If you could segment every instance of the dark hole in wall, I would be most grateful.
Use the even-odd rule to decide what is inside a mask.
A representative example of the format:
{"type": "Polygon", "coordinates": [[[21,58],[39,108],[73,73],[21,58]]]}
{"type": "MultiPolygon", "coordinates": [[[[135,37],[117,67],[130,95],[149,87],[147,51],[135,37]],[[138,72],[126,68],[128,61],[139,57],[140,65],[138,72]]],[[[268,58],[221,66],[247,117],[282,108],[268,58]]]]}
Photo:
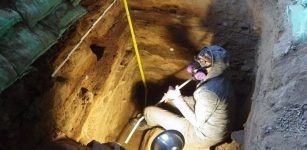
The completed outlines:
{"type": "Polygon", "coordinates": [[[90,91],[86,88],[82,87],[80,90],[80,95],[85,95],[86,93],[86,92],[90,91]]]}
{"type": "Polygon", "coordinates": [[[105,48],[106,47],[102,46],[96,44],[92,44],[91,46],[90,44],[90,47],[92,51],[96,56],[98,61],[101,59],[104,53],[105,48]]]}

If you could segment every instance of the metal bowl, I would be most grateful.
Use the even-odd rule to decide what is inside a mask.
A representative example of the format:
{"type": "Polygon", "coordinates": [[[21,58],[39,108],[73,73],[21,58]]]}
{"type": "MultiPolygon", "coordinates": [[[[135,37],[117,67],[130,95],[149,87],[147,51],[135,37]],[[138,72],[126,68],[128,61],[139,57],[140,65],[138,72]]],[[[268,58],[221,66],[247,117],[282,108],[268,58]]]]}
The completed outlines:
{"type": "Polygon", "coordinates": [[[184,146],[185,142],[183,135],[179,132],[175,130],[166,130],[159,134],[153,141],[151,145],[151,150],[182,150],[184,146]]]}

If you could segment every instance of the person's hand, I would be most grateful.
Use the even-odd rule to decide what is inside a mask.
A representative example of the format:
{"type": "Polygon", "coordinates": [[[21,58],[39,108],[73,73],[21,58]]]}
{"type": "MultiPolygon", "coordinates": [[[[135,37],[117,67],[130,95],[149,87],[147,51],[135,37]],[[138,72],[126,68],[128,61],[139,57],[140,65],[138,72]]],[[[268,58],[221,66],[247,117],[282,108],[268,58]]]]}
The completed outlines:
{"type": "Polygon", "coordinates": [[[163,98],[163,100],[164,98],[166,103],[171,102],[171,101],[176,99],[181,96],[181,93],[179,89],[178,84],[175,88],[175,89],[171,86],[169,86],[169,89],[167,93],[165,93],[165,96],[164,94],[163,98]]]}

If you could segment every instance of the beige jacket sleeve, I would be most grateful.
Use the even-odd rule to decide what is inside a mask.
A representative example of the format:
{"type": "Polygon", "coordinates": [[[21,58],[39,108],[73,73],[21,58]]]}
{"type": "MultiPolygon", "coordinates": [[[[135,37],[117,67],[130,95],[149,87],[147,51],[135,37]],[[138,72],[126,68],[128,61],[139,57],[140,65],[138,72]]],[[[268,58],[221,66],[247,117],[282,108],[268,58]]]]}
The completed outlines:
{"type": "Polygon", "coordinates": [[[195,106],[195,110],[189,107],[189,105],[184,101],[183,97],[180,97],[176,99],[173,101],[174,105],[178,108],[183,115],[193,126],[198,127],[207,122],[209,118],[210,118],[217,108],[219,104],[219,102],[218,98],[213,92],[206,90],[199,90],[194,92],[195,106]]]}

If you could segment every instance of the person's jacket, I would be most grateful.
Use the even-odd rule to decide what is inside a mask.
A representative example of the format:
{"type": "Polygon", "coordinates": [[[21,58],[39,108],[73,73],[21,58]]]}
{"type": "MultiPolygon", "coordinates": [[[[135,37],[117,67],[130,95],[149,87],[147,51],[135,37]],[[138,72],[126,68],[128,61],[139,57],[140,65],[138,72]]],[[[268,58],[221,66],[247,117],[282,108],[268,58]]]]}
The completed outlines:
{"type": "Polygon", "coordinates": [[[227,67],[228,63],[228,55],[226,50],[221,47],[217,46],[211,46],[206,49],[212,58],[213,55],[213,64],[206,78],[197,85],[196,89],[193,94],[193,97],[195,101],[195,105],[194,108],[190,108],[181,97],[173,101],[175,106],[179,109],[185,118],[194,126],[197,131],[198,137],[202,138],[206,140],[212,141],[213,144],[220,142],[229,136],[231,125],[230,110],[231,112],[231,101],[230,84],[225,75],[225,71],[227,67]]]}

